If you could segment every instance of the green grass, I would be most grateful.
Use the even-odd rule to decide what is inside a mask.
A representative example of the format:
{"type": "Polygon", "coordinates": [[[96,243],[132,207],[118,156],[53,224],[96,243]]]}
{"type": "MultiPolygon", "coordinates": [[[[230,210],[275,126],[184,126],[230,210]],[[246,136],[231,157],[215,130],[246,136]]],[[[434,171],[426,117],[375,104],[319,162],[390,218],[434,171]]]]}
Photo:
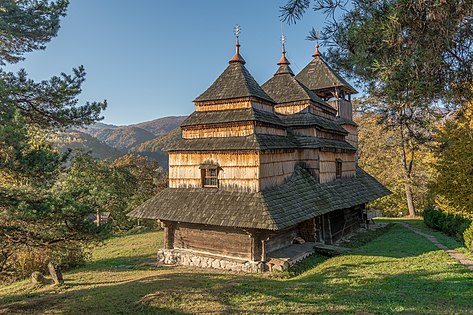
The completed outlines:
{"type": "Polygon", "coordinates": [[[84,267],[65,273],[66,286],[58,289],[46,288],[41,289],[33,288],[25,281],[0,289],[0,303],[5,313],[128,314],[141,314],[240,313],[252,313],[287,314],[294,313],[389,314],[398,313],[421,314],[473,314],[473,273],[459,264],[424,238],[397,224],[365,245],[354,248],[349,254],[332,258],[315,257],[308,260],[295,277],[279,277],[269,274],[245,274],[180,267],[161,267],[137,266],[132,269],[119,267],[134,264],[154,255],[156,247],[162,245],[162,232],[154,232],[115,238],[95,250],[92,261],[84,267]]]}

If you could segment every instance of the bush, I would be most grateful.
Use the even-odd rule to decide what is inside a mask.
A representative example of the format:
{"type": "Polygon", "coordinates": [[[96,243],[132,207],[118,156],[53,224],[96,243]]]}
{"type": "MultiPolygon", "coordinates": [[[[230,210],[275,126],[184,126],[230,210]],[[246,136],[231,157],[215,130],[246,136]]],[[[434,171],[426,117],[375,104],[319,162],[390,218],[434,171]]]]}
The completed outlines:
{"type": "Polygon", "coordinates": [[[435,207],[431,206],[423,212],[424,222],[430,227],[439,230],[445,233],[450,236],[454,237],[458,240],[464,242],[464,233],[467,229],[472,223],[471,219],[463,217],[457,214],[453,214],[445,212],[435,207]]]}
{"type": "Polygon", "coordinates": [[[463,235],[465,245],[469,250],[473,251],[473,221],[468,228],[465,231],[463,235]]]}

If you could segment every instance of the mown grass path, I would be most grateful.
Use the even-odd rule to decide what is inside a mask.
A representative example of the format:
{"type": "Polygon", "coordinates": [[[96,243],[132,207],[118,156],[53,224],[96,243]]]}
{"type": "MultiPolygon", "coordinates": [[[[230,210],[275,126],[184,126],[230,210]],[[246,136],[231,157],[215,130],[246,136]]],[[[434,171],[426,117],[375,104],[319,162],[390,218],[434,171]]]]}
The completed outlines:
{"type": "Polygon", "coordinates": [[[430,241],[437,247],[444,251],[451,257],[455,259],[461,264],[472,271],[473,271],[473,260],[469,259],[465,254],[458,251],[454,249],[450,249],[446,246],[440,242],[438,241],[436,237],[430,234],[427,234],[418,229],[413,227],[407,223],[405,222],[400,222],[403,226],[409,229],[415,233],[424,237],[430,241]]]}
{"type": "MultiPolygon", "coordinates": [[[[162,244],[162,232],[155,232],[113,239],[94,251],[94,260],[82,268],[65,273],[66,288],[31,288],[27,280],[0,289],[0,313],[9,314],[23,313],[52,314],[192,314],[196,313],[231,314],[295,314],[299,313],[372,314],[391,314],[396,313],[419,314],[473,314],[473,274],[424,237],[399,224],[395,224],[391,229],[369,243],[354,249],[348,254],[328,259],[320,256],[309,258],[306,270],[296,277],[288,278],[286,274],[244,274],[180,267],[163,267],[155,268],[139,265],[140,261],[154,255],[155,247],[162,244]]],[[[459,244],[447,236],[435,235],[439,240],[451,249],[459,244]]],[[[421,221],[412,223],[417,228],[426,228],[421,221]]]]}

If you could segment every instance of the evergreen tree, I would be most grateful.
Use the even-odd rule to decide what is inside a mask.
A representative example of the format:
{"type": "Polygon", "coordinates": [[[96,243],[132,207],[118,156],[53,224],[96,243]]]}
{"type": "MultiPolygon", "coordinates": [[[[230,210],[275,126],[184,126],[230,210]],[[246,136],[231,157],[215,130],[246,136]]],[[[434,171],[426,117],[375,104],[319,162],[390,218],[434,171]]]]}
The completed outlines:
{"type": "MultiPolygon", "coordinates": [[[[457,105],[471,98],[471,84],[473,77],[473,2],[461,0],[444,1],[430,0],[391,0],[383,1],[361,0],[348,1],[330,0],[316,0],[313,9],[323,11],[329,18],[322,37],[330,47],[326,56],[339,69],[363,84],[371,97],[375,99],[372,106],[381,116],[384,126],[396,132],[399,138],[399,156],[404,176],[405,193],[410,215],[415,215],[415,210],[412,195],[412,175],[417,152],[432,139],[432,124],[441,113],[436,106],[440,101],[445,105],[457,105]]],[[[283,19],[289,22],[295,22],[302,17],[311,4],[311,0],[291,0],[281,9],[283,19]]],[[[313,39],[314,32],[308,37],[313,39]]]]}
{"type": "MultiPolygon", "coordinates": [[[[8,272],[18,275],[27,268],[19,263],[26,260],[18,258],[36,249],[35,254],[29,256],[30,261],[41,257],[61,263],[71,260],[71,256],[82,260],[82,245],[97,236],[95,227],[83,219],[90,210],[90,205],[76,201],[66,189],[57,186],[58,178],[64,170],[64,162],[68,155],[61,153],[51,146],[45,134],[53,128],[63,128],[88,124],[101,119],[100,113],[106,106],[106,102],[87,103],[79,106],[77,99],[86,75],[83,67],[77,67],[71,75],[63,74],[41,82],[35,82],[27,77],[26,71],[20,70],[17,74],[6,72],[4,68],[0,68],[0,276],[8,272]]],[[[0,4],[0,65],[17,62],[23,59],[24,53],[45,48],[45,44],[58,34],[60,18],[66,14],[68,1],[30,0],[2,0],[0,4]]]]}

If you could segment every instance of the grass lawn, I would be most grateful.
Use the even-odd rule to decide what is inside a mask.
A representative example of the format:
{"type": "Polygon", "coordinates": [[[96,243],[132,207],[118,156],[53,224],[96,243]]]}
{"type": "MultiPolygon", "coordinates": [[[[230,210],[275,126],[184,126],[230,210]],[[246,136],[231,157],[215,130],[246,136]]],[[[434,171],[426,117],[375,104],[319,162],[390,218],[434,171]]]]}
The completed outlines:
{"type": "MultiPolygon", "coordinates": [[[[397,224],[386,232],[365,245],[353,249],[349,254],[332,258],[312,257],[304,263],[305,270],[296,276],[288,277],[291,273],[275,274],[244,274],[179,267],[164,267],[154,268],[138,263],[154,255],[157,246],[162,246],[162,232],[152,232],[111,239],[102,246],[94,250],[92,261],[84,267],[65,273],[66,287],[33,289],[27,281],[19,282],[7,287],[0,287],[0,313],[21,313],[74,314],[136,314],[243,313],[328,313],[387,314],[398,313],[421,314],[473,314],[473,273],[457,263],[445,253],[424,238],[397,224]]],[[[441,242],[454,242],[449,238],[436,235],[441,242]]],[[[424,224],[420,221],[409,221],[419,229],[424,224]]],[[[444,245],[456,247],[455,242],[444,245]]]]}

